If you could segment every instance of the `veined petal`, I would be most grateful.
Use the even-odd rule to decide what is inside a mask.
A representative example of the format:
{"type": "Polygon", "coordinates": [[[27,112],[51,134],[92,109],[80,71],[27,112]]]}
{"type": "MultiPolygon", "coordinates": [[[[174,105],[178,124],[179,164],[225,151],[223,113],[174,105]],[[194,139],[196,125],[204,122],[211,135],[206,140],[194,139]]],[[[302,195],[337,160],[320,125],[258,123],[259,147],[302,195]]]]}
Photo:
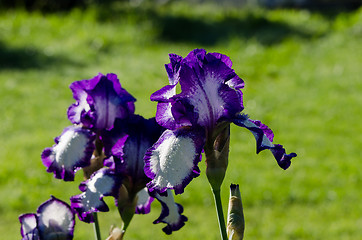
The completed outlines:
{"type": "Polygon", "coordinates": [[[195,177],[199,176],[200,171],[197,165],[200,162],[202,149],[205,141],[205,134],[203,129],[185,128],[181,128],[173,131],[167,129],[159,139],[145,154],[145,174],[153,180],[147,184],[147,186],[151,192],[155,190],[161,194],[165,194],[166,189],[174,189],[176,194],[182,193],[187,184],[195,177]]]}
{"type": "MultiPolygon", "coordinates": [[[[220,54],[206,54],[206,51],[202,49],[196,49],[189,54],[181,63],[179,75],[182,93],[173,97],[175,101],[179,100],[185,104],[186,109],[192,109],[186,105],[193,106],[192,111],[196,113],[192,115],[186,113],[184,117],[188,117],[197,116],[197,119],[189,119],[191,123],[195,122],[203,127],[212,128],[221,120],[231,120],[237,113],[241,112],[243,108],[242,101],[242,96],[240,91],[231,87],[237,86],[239,89],[242,83],[236,84],[238,78],[233,69],[230,68],[231,63],[225,60],[227,57],[220,54]],[[226,84],[230,79],[235,79],[230,84],[226,84]]],[[[177,121],[182,116],[173,115],[177,121]]]]}
{"type": "Polygon", "coordinates": [[[151,101],[158,101],[156,116],[156,121],[162,126],[169,129],[174,129],[180,126],[177,124],[171,110],[173,101],[172,97],[177,94],[176,93],[176,86],[178,82],[178,80],[175,85],[167,85],[159,90],[153,93],[150,97],[151,101]]]}
{"type": "Polygon", "coordinates": [[[153,203],[154,198],[149,195],[148,190],[147,188],[144,188],[138,192],[137,197],[138,198],[137,201],[136,209],[135,213],[138,214],[148,214],[150,211],[152,201],[153,203]]]}
{"type": "Polygon", "coordinates": [[[94,219],[92,215],[93,212],[106,212],[110,210],[103,200],[103,196],[113,196],[116,200],[118,196],[119,189],[122,183],[121,181],[121,177],[109,169],[103,168],[94,173],[91,178],[81,183],[79,187],[82,192],[81,194],[71,197],[71,206],[77,213],[80,220],[86,222],[94,222],[94,219]]]}
{"type": "Polygon", "coordinates": [[[88,127],[93,127],[99,129],[109,129],[113,127],[113,124],[116,118],[123,118],[127,117],[134,112],[134,104],[135,98],[129,94],[126,90],[122,88],[115,74],[108,74],[105,76],[101,73],[90,80],[84,80],[72,83],[70,87],[73,91],[73,95],[77,102],[68,108],[68,117],[70,121],[77,124],[81,123],[88,127]]]}
{"type": "Polygon", "coordinates": [[[239,115],[232,121],[237,125],[246,128],[251,131],[254,136],[256,140],[257,146],[257,153],[265,149],[269,149],[273,154],[279,166],[285,170],[291,165],[291,159],[298,155],[294,153],[286,154],[286,152],[282,145],[278,144],[274,144],[272,143],[274,135],[272,131],[268,127],[257,120],[253,120],[249,119],[247,115],[239,115]]]}
{"type": "Polygon", "coordinates": [[[38,227],[41,239],[73,239],[73,235],[75,222],[74,214],[68,204],[54,197],[50,197],[52,198],[47,201],[39,206],[37,213],[38,213],[38,227]]]}
{"type": "Polygon", "coordinates": [[[183,207],[179,204],[175,203],[173,195],[171,191],[167,189],[167,196],[162,196],[156,193],[154,195],[155,198],[160,202],[162,206],[162,210],[161,214],[158,219],[157,219],[153,222],[154,224],[161,223],[165,223],[168,225],[162,229],[165,233],[169,235],[170,234],[174,231],[178,230],[184,226],[186,221],[188,220],[186,216],[182,215],[183,211],[183,207]]]}
{"type": "Polygon", "coordinates": [[[27,213],[29,214],[23,214],[19,216],[19,220],[21,224],[21,235],[23,240],[36,240],[40,239],[37,226],[37,218],[36,214],[32,213],[27,213]]]}
{"type": "Polygon", "coordinates": [[[165,64],[165,66],[168,76],[170,85],[175,85],[178,83],[179,79],[179,74],[180,64],[183,58],[182,57],[175,54],[169,54],[170,63],[169,64],[165,64]]]}
{"type": "Polygon", "coordinates": [[[89,165],[92,154],[95,148],[94,143],[95,138],[95,134],[91,131],[78,126],[70,126],[65,128],[62,134],[55,139],[55,143],[51,148],[47,148],[42,152],[41,156],[43,164],[47,167],[47,172],[53,172],[55,178],[62,179],[66,181],[74,181],[74,173],[80,168],[85,167],[89,165]]]}

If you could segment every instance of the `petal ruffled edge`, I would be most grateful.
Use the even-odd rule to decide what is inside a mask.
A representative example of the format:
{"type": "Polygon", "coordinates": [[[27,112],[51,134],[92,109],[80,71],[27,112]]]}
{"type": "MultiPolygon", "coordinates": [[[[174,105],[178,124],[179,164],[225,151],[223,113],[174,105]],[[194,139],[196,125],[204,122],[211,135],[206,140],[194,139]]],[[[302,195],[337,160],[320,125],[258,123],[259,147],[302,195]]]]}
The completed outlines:
{"type": "Polygon", "coordinates": [[[167,129],[155,144],[149,149],[147,151],[144,158],[145,162],[145,168],[144,168],[146,176],[152,179],[147,185],[148,189],[151,191],[157,191],[160,195],[165,195],[167,189],[174,189],[175,193],[178,194],[182,193],[189,182],[200,174],[200,170],[197,165],[201,160],[201,153],[205,143],[205,138],[203,129],[189,128],[182,128],[172,131],[167,129]]]}
{"type": "Polygon", "coordinates": [[[257,153],[263,150],[268,149],[271,151],[280,167],[285,170],[291,165],[291,159],[298,155],[295,153],[286,154],[286,152],[282,145],[278,144],[274,144],[272,143],[274,135],[272,131],[269,127],[257,120],[253,120],[249,119],[247,115],[243,115],[239,115],[232,121],[238,126],[246,128],[251,131],[254,136],[256,140],[257,148],[257,153]]]}
{"type": "Polygon", "coordinates": [[[79,188],[83,193],[77,195],[70,198],[71,204],[71,208],[77,213],[80,220],[87,223],[94,222],[94,219],[92,213],[95,212],[106,212],[110,210],[102,198],[105,196],[112,196],[116,199],[118,198],[119,190],[122,183],[121,180],[122,180],[120,175],[116,174],[111,170],[106,168],[102,168],[93,174],[90,179],[85,181],[80,184],[79,188]]]}
{"type": "Polygon", "coordinates": [[[183,207],[179,204],[175,203],[173,195],[171,191],[167,189],[167,196],[162,196],[156,193],[152,195],[160,202],[162,207],[162,211],[159,217],[153,222],[154,224],[161,223],[165,223],[168,225],[162,229],[167,235],[169,235],[174,231],[176,231],[183,227],[188,219],[186,216],[182,215],[183,211],[183,207]]]}
{"type": "Polygon", "coordinates": [[[45,148],[41,155],[42,162],[47,168],[47,172],[53,172],[55,178],[59,179],[63,179],[65,181],[73,181],[75,172],[79,169],[90,165],[92,154],[95,148],[94,141],[96,137],[95,133],[87,129],[83,128],[79,126],[70,126],[65,128],[61,135],[55,138],[55,144],[49,148],[45,148]]]}

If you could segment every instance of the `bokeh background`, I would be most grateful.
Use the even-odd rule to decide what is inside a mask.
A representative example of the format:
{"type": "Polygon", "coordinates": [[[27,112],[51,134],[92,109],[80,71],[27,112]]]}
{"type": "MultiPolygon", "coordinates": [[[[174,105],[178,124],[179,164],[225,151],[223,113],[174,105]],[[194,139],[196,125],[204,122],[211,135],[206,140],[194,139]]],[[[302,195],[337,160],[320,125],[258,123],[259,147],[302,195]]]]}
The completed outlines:
{"type": "MultiPolygon", "coordinates": [[[[275,134],[275,142],[283,144],[289,152],[297,152],[298,156],[286,172],[279,168],[270,152],[255,153],[255,142],[251,133],[233,125],[232,130],[229,168],[222,189],[222,198],[226,211],[229,183],[239,183],[242,194],[246,221],[245,239],[305,239],[354,240],[362,237],[362,165],[361,161],[362,131],[361,117],[362,97],[362,10],[360,0],[318,0],[202,1],[132,0],[122,1],[78,0],[74,1],[26,0],[8,1],[0,0],[0,235],[9,239],[20,239],[19,214],[35,212],[38,206],[52,195],[69,202],[69,197],[80,193],[78,185],[82,179],[80,171],[73,183],[59,181],[47,172],[41,162],[40,155],[43,149],[53,144],[53,140],[69,123],[66,114],[67,107],[74,102],[69,86],[72,81],[91,78],[99,72],[117,74],[123,87],[137,98],[136,113],[149,117],[155,116],[156,104],[149,101],[149,95],[169,82],[163,65],[168,62],[168,53],[174,53],[185,56],[194,48],[204,48],[209,52],[219,52],[230,56],[236,73],[247,83],[244,92],[245,113],[271,127],[275,134]]],[[[182,195],[176,196],[176,200],[184,206],[184,214],[190,219],[181,230],[167,237],[162,231],[162,224],[151,224],[160,214],[160,205],[153,203],[151,214],[135,216],[125,239],[220,239],[211,192],[205,176],[205,163],[200,162],[201,176],[193,180],[182,195]]],[[[121,222],[111,198],[105,198],[112,211],[99,214],[102,234],[104,239],[111,224],[120,226],[121,222]]],[[[74,239],[92,239],[93,234],[91,225],[77,221],[74,239]]]]}

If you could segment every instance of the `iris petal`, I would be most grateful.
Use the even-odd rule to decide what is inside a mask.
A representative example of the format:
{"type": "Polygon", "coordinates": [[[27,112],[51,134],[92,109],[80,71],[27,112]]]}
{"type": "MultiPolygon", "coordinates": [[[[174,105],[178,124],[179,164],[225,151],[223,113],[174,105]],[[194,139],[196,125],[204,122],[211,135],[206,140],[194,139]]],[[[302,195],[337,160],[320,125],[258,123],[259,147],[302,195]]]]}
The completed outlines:
{"type": "Polygon", "coordinates": [[[90,164],[90,160],[95,147],[94,145],[95,135],[92,131],[82,128],[78,126],[70,126],[65,128],[63,132],[59,137],[55,138],[55,144],[51,148],[47,148],[42,152],[41,156],[43,163],[47,168],[48,173],[53,171],[55,178],[62,179],[66,181],[74,181],[74,174],[79,168],[88,166],[90,164]]]}
{"type": "Polygon", "coordinates": [[[77,213],[80,220],[86,222],[94,222],[94,219],[92,215],[93,212],[106,212],[110,210],[103,200],[103,196],[112,196],[117,199],[120,186],[121,186],[121,177],[109,169],[103,168],[94,173],[89,180],[87,180],[79,186],[80,190],[84,192],[71,198],[71,206],[77,213]]]}
{"type": "Polygon", "coordinates": [[[147,188],[144,188],[138,192],[137,197],[137,202],[135,214],[148,214],[150,211],[152,201],[153,203],[154,198],[149,195],[148,190],[147,188]]]}
{"type": "Polygon", "coordinates": [[[74,215],[69,205],[62,201],[53,197],[41,205],[40,205],[37,212],[38,214],[38,227],[41,239],[72,239],[74,230],[75,220],[74,215]],[[54,238],[57,236],[59,238],[54,238]]]}
{"type": "Polygon", "coordinates": [[[146,185],[150,191],[156,190],[160,194],[164,193],[168,189],[174,189],[176,194],[182,193],[189,182],[200,174],[200,170],[197,166],[201,159],[201,152],[204,145],[205,139],[204,133],[202,129],[182,128],[172,131],[167,129],[159,139],[145,154],[145,174],[153,180],[146,185]]]}
{"type": "Polygon", "coordinates": [[[279,166],[285,170],[291,165],[291,158],[298,156],[294,153],[286,154],[286,152],[282,145],[278,144],[274,144],[272,143],[274,135],[271,129],[270,129],[259,121],[250,119],[245,115],[238,115],[233,122],[238,126],[246,128],[251,131],[254,136],[256,140],[257,148],[257,153],[263,150],[268,149],[272,152],[279,166]]]}
{"type": "Polygon", "coordinates": [[[24,214],[19,217],[19,220],[21,224],[21,234],[24,240],[56,239],[61,239],[68,240],[73,239],[73,237],[75,222],[74,214],[68,204],[52,196],[49,200],[40,205],[37,211],[37,214],[24,214]]]}
{"type": "Polygon", "coordinates": [[[179,204],[174,202],[174,198],[172,193],[169,189],[167,195],[168,196],[162,196],[156,193],[154,196],[161,204],[162,206],[162,210],[161,214],[158,219],[157,219],[153,222],[154,224],[161,223],[165,223],[168,225],[162,229],[165,233],[169,235],[170,234],[174,231],[178,230],[184,226],[186,221],[188,220],[186,216],[182,215],[183,211],[183,207],[179,204]]]}
{"type": "Polygon", "coordinates": [[[39,235],[37,227],[37,218],[36,214],[32,213],[27,213],[29,214],[24,214],[19,217],[19,220],[21,224],[21,234],[23,238],[21,239],[26,240],[37,240],[39,239],[39,235]]]}
{"type": "Polygon", "coordinates": [[[105,76],[100,73],[100,74],[91,79],[87,80],[78,81],[71,84],[70,87],[73,92],[73,97],[77,102],[69,107],[68,112],[68,117],[71,122],[75,124],[82,124],[87,127],[93,127],[99,129],[109,129],[113,127],[113,124],[116,118],[124,118],[134,113],[134,104],[135,98],[129,94],[126,90],[122,88],[115,74],[108,74],[105,76]]]}
{"type": "Polygon", "coordinates": [[[181,63],[179,74],[181,88],[182,92],[172,98],[174,101],[173,108],[173,115],[176,121],[182,123],[186,121],[182,118],[188,119],[193,125],[197,124],[203,127],[212,128],[221,120],[225,119],[229,120],[243,109],[242,100],[242,94],[238,89],[242,87],[243,82],[230,67],[232,62],[226,56],[219,54],[206,53],[204,49],[196,49],[189,54],[181,63]],[[181,103],[183,107],[175,105],[181,103]]]}

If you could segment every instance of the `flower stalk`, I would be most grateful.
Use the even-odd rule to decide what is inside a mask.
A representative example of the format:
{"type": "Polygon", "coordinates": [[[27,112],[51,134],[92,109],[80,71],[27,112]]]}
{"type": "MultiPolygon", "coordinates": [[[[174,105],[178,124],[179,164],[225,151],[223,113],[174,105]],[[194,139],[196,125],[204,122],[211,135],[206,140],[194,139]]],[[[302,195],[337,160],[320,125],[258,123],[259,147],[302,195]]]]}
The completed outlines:
{"type": "Polygon", "coordinates": [[[97,240],[101,240],[101,236],[99,224],[98,217],[96,212],[93,213],[94,223],[93,223],[95,238],[97,240]]]}
{"type": "Polygon", "coordinates": [[[220,193],[220,190],[212,190],[214,198],[217,215],[219,226],[221,237],[222,240],[227,240],[227,235],[225,222],[222,205],[220,193]]]}

